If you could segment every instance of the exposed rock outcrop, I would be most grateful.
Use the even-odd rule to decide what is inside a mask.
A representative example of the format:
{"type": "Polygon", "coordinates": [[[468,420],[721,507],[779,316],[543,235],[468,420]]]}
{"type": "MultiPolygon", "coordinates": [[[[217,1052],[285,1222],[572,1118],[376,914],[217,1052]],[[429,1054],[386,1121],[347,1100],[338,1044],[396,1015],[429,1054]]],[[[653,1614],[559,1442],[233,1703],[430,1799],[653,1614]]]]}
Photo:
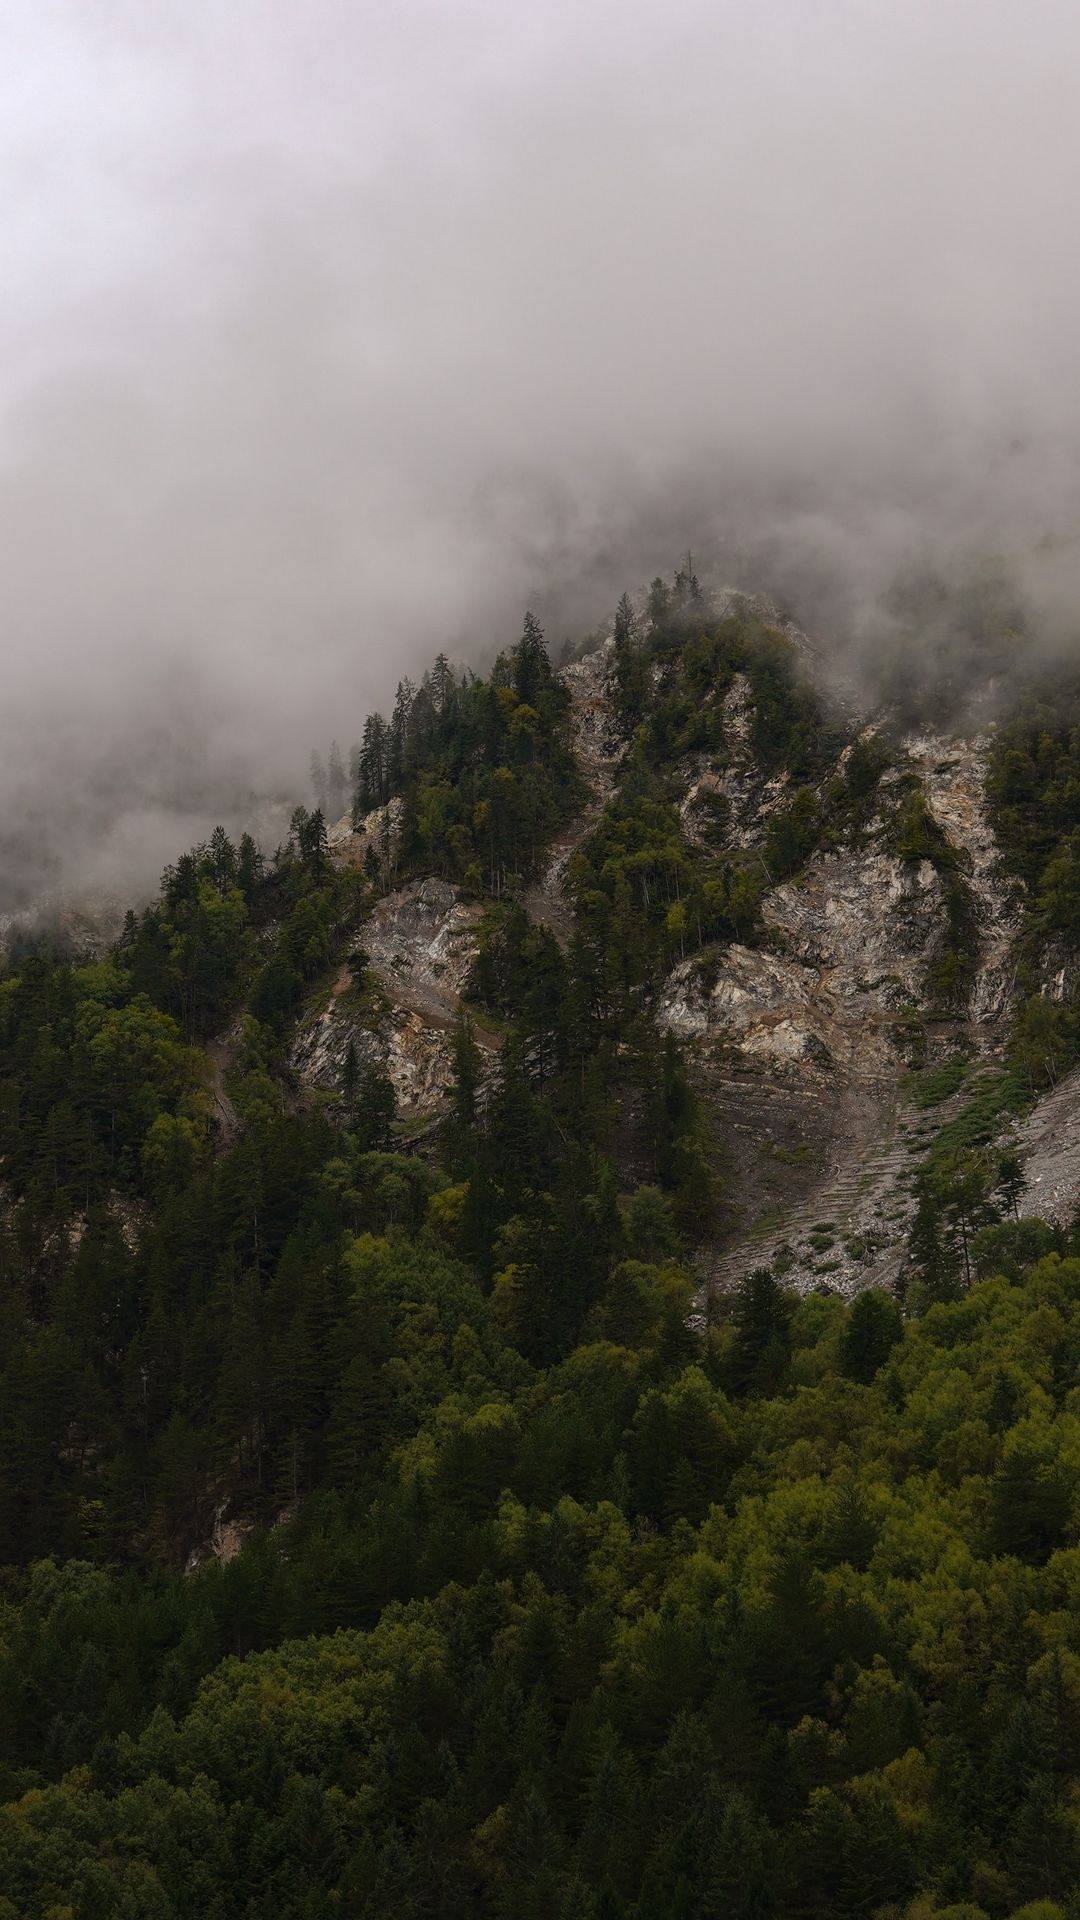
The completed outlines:
{"type": "Polygon", "coordinates": [[[606,641],[593,652],[562,670],[562,678],[571,695],[570,723],[573,747],[593,798],[607,799],[613,789],[616,772],[626,750],[616,724],[608,683],[614,652],[614,642],[606,641]]]}
{"type": "MultiPolygon", "coordinates": [[[[927,1115],[905,1101],[905,1023],[913,1009],[926,1010],[927,980],[949,923],[948,876],[929,861],[903,861],[889,849],[897,796],[915,774],[934,817],[955,849],[977,919],[979,948],[969,1005],[952,1017],[939,1044],[965,1046],[985,1060],[999,1055],[1011,1004],[1018,904],[1003,873],[984,798],[988,735],[956,739],[924,730],[892,743],[898,758],[881,783],[879,810],[851,843],[816,853],[795,878],[767,888],[761,941],[711,950],[674,967],[654,1006],[658,1024],[684,1041],[699,1088],[715,1120],[728,1232],[702,1259],[704,1277],[725,1286],[755,1264],[773,1264],[795,1287],[826,1286],[849,1292],[900,1277],[915,1206],[914,1175],[935,1133],[965,1103],[962,1091],[927,1115]]],[[[298,1034],[293,1063],[305,1082],[338,1089],[350,1038],[361,1062],[378,1061],[393,1081],[403,1119],[422,1124],[444,1110],[452,1076],[452,1031],[476,951],[480,908],[434,877],[387,893],[358,931],[383,997],[377,1006],[357,995],[344,972],[325,1006],[298,1034]]],[[[735,674],[723,707],[723,745],[713,754],[694,754],[671,771],[685,833],[709,852],[724,844],[762,858],[769,821],[790,800],[791,780],[762,766],[754,744],[754,691],[746,675],[735,674]]],[[[575,751],[588,791],[587,803],[552,846],[543,876],[524,898],[528,911],[567,944],[573,923],[565,882],[570,860],[614,792],[626,746],[616,725],[610,685],[611,641],[564,671],[575,751]]],[[[1061,1219],[1080,1201],[1080,1149],[1069,1146],[1065,1123],[1080,1098],[1077,1076],[1046,1098],[1017,1132],[1031,1209],[1061,1219]]],[[[345,820],[330,834],[336,858],[391,872],[401,831],[401,802],[392,802],[355,828],[345,820]]],[[[775,616],[773,622],[810,662],[815,652],[805,636],[775,616]]],[[[480,1029],[476,1036],[492,1066],[498,1042],[480,1029]]],[[[862,724],[853,709],[844,716],[850,740],[862,724]]],[[[850,745],[833,771],[842,775],[850,745]]]]}
{"type": "Polygon", "coordinates": [[[1062,1225],[1068,1224],[1080,1207],[1080,1069],[1076,1070],[1045,1095],[1016,1129],[1013,1146],[1022,1163],[1025,1186],[1019,1202],[1019,1211],[1062,1225]]]}
{"type": "MultiPolygon", "coordinates": [[[[347,968],[338,976],[325,1009],[298,1029],[291,1064],[304,1083],[330,1091],[340,1091],[350,1039],[360,1066],[379,1065],[393,1083],[401,1117],[407,1122],[436,1114],[444,1108],[453,1078],[452,1033],[469,971],[477,954],[476,931],[482,910],[474,904],[460,901],[454,888],[442,879],[428,878],[397,890],[380,899],[357,933],[381,990],[382,1004],[374,1010],[351,989],[347,968]]],[[[494,1052],[492,1037],[481,1031],[476,1035],[483,1051],[494,1052]]]]}
{"type": "Polygon", "coordinates": [[[835,1000],[819,975],[798,961],[736,943],[714,959],[715,976],[711,981],[705,963],[691,959],[674,968],[658,1003],[657,1018],[661,1028],[720,1057],[742,1056],[746,1062],[766,1062],[773,1068],[800,1067],[816,1072],[833,1064],[835,1047],[847,1054],[850,1039],[838,1020],[835,1000]]]}
{"type": "Polygon", "coordinates": [[[941,923],[941,883],[927,861],[913,866],[874,851],[859,850],[817,856],[798,880],[775,888],[766,898],[766,924],[783,937],[784,952],[734,945],[714,956],[682,963],[674,970],[659,1000],[658,1021],[663,1028],[729,1055],[814,1074],[838,1069],[856,1077],[876,1077],[896,1069],[898,1057],[891,1035],[898,1011],[915,1000],[941,923]]]}
{"type": "Polygon", "coordinates": [[[392,871],[398,852],[404,815],[404,800],[395,796],[384,805],[370,812],[358,826],[354,826],[352,814],[346,814],[329,829],[327,836],[332,855],[342,866],[366,867],[369,855],[373,855],[379,870],[385,872],[392,871]]]}
{"type": "Polygon", "coordinates": [[[216,1560],[222,1565],[227,1565],[237,1557],[255,1530],[255,1522],[249,1517],[229,1516],[230,1501],[228,1497],[220,1501],[215,1509],[211,1532],[208,1539],[192,1548],[185,1564],[185,1572],[190,1576],[212,1560],[216,1560]]]}
{"type": "Polygon", "coordinates": [[[981,945],[977,975],[969,1010],[972,1019],[980,1023],[999,1021],[1006,1013],[1014,984],[1012,950],[1020,913],[1014,890],[1001,871],[1000,853],[988,818],[985,796],[986,766],[989,737],[951,738],[929,733],[908,736],[903,743],[911,763],[917,768],[933,814],[953,845],[968,858],[968,876],[978,915],[981,945]]]}
{"type": "MultiPolygon", "coordinates": [[[[914,1173],[932,1135],[965,1103],[964,1093],[926,1117],[907,1107],[899,1090],[904,1066],[902,1016],[926,1008],[926,981],[946,930],[947,881],[929,861],[905,862],[887,851],[886,823],[896,783],[916,773],[932,814],[955,848],[976,915],[979,947],[970,1001],[953,1023],[955,1041],[988,1058],[1000,1053],[1014,988],[1013,945],[1020,914],[1013,889],[1004,876],[984,800],[988,736],[954,739],[924,731],[899,741],[899,765],[881,784],[882,810],[852,847],[816,854],[796,878],[769,889],[762,907],[766,938],[755,948],[737,944],[675,967],[659,998],[657,1021],[686,1042],[701,1090],[716,1119],[717,1137],[734,1144],[727,1243],[701,1262],[707,1279],[724,1286],[756,1264],[775,1264],[795,1286],[825,1285],[845,1291],[894,1282],[902,1271],[915,1207],[914,1173]]],[[[726,804],[729,844],[760,848],[772,812],[785,801],[784,783],[764,780],[751,750],[753,712],[750,686],[738,678],[729,691],[723,758],[686,767],[682,818],[689,837],[707,845],[709,824],[726,804]]],[[[1052,1145],[1054,1127],[1080,1094],[1080,1084],[1020,1134],[1017,1145],[1030,1164],[1029,1192],[1048,1193],[1061,1218],[1080,1195],[1080,1151],[1052,1145]]]]}
{"type": "Polygon", "coordinates": [[[766,923],[784,934],[789,950],[807,966],[825,973],[836,999],[852,1003],[850,1017],[874,1019],[920,997],[928,960],[940,931],[943,904],[940,878],[929,862],[908,863],[868,848],[817,855],[798,879],[780,885],[767,897],[766,923]]]}
{"type": "Polygon", "coordinates": [[[618,767],[627,749],[617,729],[608,683],[614,644],[608,640],[592,653],[564,669],[562,677],[571,694],[571,737],[579,768],[588,786],[586,807],[561,831],[552,845],[541,880],[525,893],[523,903],[533,920],[548,927],[564,947],[569,941],[573,913],[565,888],[568,864],[574,852],[594,827],[615,788],[618,767]]]}
{"type": "Polygon", "coordinates": [[[446,1029],[433,1027],[412,1009],[390,1006],[375,1025],[353,1015],[339,996],[334,996],[325,1011],[299,1031],[290,1061],[303,1083],[332,1093],[341,1091],[350,1041],[354,1044],[359,1068],[376,1066],[386,1073],[393,1085],[401,1118],[410,1120],[438,1112],[443,1103],[452,1080],[452,1049],[446,1029]]]}
{"type": "Polygon", "coordinates": [[[790,781],[786,772],[772,774],[763,769],[753,750],[754,701],[750,682],[744,674],[736,673],[722,704],[724,744],[722,759],[697,753],[676,770],[685,791],[679,810],[684,831],[693,845],[708,845],[714,834],[718,816],[723,814],[727,836],[731,842],[753,848],[762,845],[770,818],[787,800],[790,781]]]}

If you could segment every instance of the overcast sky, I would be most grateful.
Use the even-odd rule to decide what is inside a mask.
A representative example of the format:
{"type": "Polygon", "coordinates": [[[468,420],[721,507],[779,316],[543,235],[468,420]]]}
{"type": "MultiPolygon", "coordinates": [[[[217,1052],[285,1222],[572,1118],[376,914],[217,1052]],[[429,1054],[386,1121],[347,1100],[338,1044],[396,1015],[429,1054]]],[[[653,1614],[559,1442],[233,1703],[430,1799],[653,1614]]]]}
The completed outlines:
{"type": "Polygon", "coordinates": [[[1080,257],[1075,242],[1080,156],[1080,14],[1072,0],[412,0],[5,0],[0,12],[0,167],[4,260],[0,283],[0,647],[0,907],[21,840],[63,795],[66,851],[85,871],[135,883],[239,793],[296,780],[313,745],[357,735],[365,711],[441,645],[478,660],[537,603],[555,639],[693,543],[707,563],[824,582],[816,617],[865,633],[890,572],[923,551],[1003,551],[1059,626],[1071,620],[1080,443],[1080,257]]]}

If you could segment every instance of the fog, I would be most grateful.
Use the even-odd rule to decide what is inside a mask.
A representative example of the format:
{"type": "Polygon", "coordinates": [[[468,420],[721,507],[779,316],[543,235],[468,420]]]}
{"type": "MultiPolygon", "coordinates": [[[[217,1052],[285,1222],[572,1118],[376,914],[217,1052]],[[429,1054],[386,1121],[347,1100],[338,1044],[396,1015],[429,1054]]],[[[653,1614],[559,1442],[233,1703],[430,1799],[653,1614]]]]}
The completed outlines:
{"type": "Polygon", "coordinates": [[[440,649],[481,664],[534,604],[556,644],[692,545],[707,572],[751,587],[771,583],[835,657],[868,672],[900,633],[893,583],[930,568],[946,580],[997,571],[1023,603],[1034,646],[1072,647],[1078,578],[1080,270],[1073,203],[1080,172],[1080,17],[1069,0],[543,0],[383,0],[6,0],[0,18],[4,270],[0,282],[0,910],[45,885],[139,893],[165,859],[222,817],[274,817],[303,791],[310,748],[357,737],[365,712],[440,649]]]}

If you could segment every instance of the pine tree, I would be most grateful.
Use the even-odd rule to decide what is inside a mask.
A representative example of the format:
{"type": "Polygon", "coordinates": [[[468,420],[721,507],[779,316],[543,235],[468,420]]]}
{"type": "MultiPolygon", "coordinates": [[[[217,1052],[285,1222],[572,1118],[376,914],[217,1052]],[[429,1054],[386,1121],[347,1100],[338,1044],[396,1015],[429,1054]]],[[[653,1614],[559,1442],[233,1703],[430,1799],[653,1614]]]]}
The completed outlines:
{"type": "Polygon", "coordinates": [[[353,1129],[364,1150],[385,1150],[389,1145],[396,1112],[396,1098],[393,1086],[385,1071],[376,1063],[372,1062],[365,1067],[360,1077],[354,1108],[353,1129]]]}
{"type": "Polygon", "coordinates": [[[453,671],[445,654],[441,651],[436,657],[431,672],[430,692],[435,711],[440,719],[449,717],[456,689],[453,671]]]}
{"type": "Polygon", "coordinates": [[[374,713],[365,722],[362,742],[358,758],[356,791],[354,809],[357,817],[362,818],[388,799],[388,749],[387,726],[382,714],[374,713]]]}
{"type": "Polygon", "coordinates": [[[237,882],[237,856],[236,851],[224,828],[218,824],[212,832],[209,849],[213,882],[220,892],[225,892],[237,882]]]}
{"type": "Polygon", "coordinates": [[[701,601],[702,595],[697,576],[693,569],[692,556],[688,551],[686,567],[678,570],[675,575],[672,601],[676,608],[681,609],[701,601]]]}
{"type": "Polygon", "coordinates": [[[842,1362],[845,1373],[854,1380],[866,1383],[873,1379],[902,1335],[902,1322],[899,1308],[896,1301],[879,1289],[868,1289],[860,1294],[852,1305],[845,1330],[842,1349],[842,1362]]]}
{"type": "Polygon", "coordinates": [[[624,592],[619,601],[615,618],[611,678],[611,690],[620,727],[626,733],[632,732],[644,715],[648,695],[649,679],[648,659],[637,638],[635,619],[629,596],[624,592]]]}
{"type": "Polygon", "coordinates": [[[775,1392],[786,1374],[790,1350],[791,1299],[780,1287],[768,1269],[757,1269],[739,1284],[735,1306],[735,1340],[729,1363],[729,1375],[732,1389],[737,1392],[775,1392]]]}
{"type": "Polygon", "coordinates": [[[264,859],[252,835],[246,832],[240,838],[238,852],[236,882],[250,910],[254,903],[255,897],[264,875],[264,859]]]}
{"type": "Polygon", "coordinates": [[[290,845],[300,861],[312,878],[318,879],[324,873],[329,861],[329,846],[323,812],[318,808],[310,812],[302,806],[294,810],[290,823],[290,845]]]}
{"type": "Polygon", "coordinates": [[[408,725],[415,689],[407,677],[397,685],[395,704],[387,735],[387,784],[391,793],[399,793],[406,781],[408,725]]]}
{"type": "Polygon", "coordinates": [[[512,676],[514,690],[522,703],[535,709],[544,690],[550,683],[552,678],[550,663],[544,642],[543,631],[531,610],[525,614],[522,637],[512,652],[512,676]]]}
{"type": "Polygon", "coordinates": [[[480,1075],[480,1055],[472,1022],[463,1011],[455,1022],[453,1041],[453,1072],[452,1109],[459,1138],[463,1141],[477,1122],[477,1093],[480,1075]]]}
{"type": "Polygon", "coordinates": [[[336,822],[344,811],[347,787],[345,769],[338,744],[335,739],[331,744],[327,766],[325,789],[325,798],[319,802],[323,811],[328,813],[331,821],[336,822]]]}
{"type": "Polygon", "coordinates": [[[656,576],[650,586],[648,600],[648,612],[651,625],[654,630],[662,628],[669,617],[671,606],[671,596],[670,591],[660,576],[656,576]]]}

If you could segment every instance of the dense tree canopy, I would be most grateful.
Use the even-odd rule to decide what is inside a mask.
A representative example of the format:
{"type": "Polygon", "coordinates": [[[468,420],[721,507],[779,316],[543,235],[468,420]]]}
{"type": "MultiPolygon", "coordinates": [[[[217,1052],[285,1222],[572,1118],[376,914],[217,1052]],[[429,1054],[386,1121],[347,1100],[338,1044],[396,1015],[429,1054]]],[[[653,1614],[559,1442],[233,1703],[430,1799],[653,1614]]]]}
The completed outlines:
{"type": "MultiPolygon", "coordinates": [[[[747,612],[713,617],[689,566],[638,615],[624,597],[612,644],[612,693],[626,745],[613,795],[569,860],[573,923],[566,947],[527,910],[527,884],[581,796],[564,691],[533,618],[485,682],[444,661],[365,727],[356,762],[358,814],[399,798],[403,823],[393,868],[336,866],[320,801],[336,809],[344,776],[336,749],[273,859],[219,831],[166,872],[158,900],[92,965],[29,954],[0,977],[0,1920],[408,1920],[456,1914],[532,1920],[1057,1920],[1080,1913],[1080,1240],[1016,1213],[1017,1171],[998,1141],[1002,1113],[1028,1096],[1072,1013],[1037,994],[1020,1010],[1011,1064],[985,1076],[921,1167],[907,1293],[794,1297],[767,1268],[703,1301],[693,1253],[722,1217],[726,1163],[679,1050],[650,1017],[667,970],[732,938],[760,940],[764,888],[866,831],[891,749],[863,736],[843,759],[787,640],[747,612]],[[483,912],[445,1114],[419,1145],[398,1127],[389,1080],[351,1049],[338,1090],[312,1096],[288,1064],[294,1022],[337,982],[378,1016],[363,920],[379,890],[431,871],[454,877],[483,912]],[[671,769],[731,751],[734,727],[777,802],[753,860],[730,843],[722,808],[692,837],[679,810],[671,769]],[[498,1067],[482,1073],[476,1022],[498,1040],[498,1067]]],[[[1003,736],[993,787],[1038,938],[1074,937],[1069,741],[1035,749],[1003,736]],[[1036,796],[1047,779],[1057,793],[1046,838],[1036,796]]],[[[904,769],[895,768],[882,844],[956,882],[942,955],[968,943],[963,871],[904,769]]],[[[964,1083],[948,1061],[918,1082],[927,1107],[964,1083]]],[[[955,969],[927,990],[954,1010],[966,989],[955,969]]]]}

